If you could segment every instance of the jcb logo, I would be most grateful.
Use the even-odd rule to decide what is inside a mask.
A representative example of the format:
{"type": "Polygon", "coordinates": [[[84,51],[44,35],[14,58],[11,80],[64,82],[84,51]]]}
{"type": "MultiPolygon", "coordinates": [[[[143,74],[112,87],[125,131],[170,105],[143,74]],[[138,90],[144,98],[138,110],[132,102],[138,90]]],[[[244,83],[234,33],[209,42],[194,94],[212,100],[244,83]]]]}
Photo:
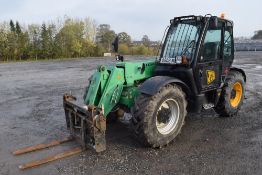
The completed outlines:
{"type": "Polygon", "coordinates": [[[215,79],[215,71],[211,70],[208,70],[206,71],[207,75],[207,84],[211,84],[215,79]]]}

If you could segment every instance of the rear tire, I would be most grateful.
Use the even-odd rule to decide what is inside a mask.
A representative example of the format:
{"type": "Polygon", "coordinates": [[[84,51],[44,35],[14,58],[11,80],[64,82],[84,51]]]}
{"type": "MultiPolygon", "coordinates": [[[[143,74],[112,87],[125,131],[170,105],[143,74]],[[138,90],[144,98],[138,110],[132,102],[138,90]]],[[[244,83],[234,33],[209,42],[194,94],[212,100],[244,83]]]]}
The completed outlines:
{"type": "Polygon", "coordinates": [[[236,115],[240,109],[243,103],[244,96],[245,92],[245,82],[243,76],[240,72],[234,71],[230,71],[230,72],[227,78],[226,77],[226,81],[221,93],[221,96],[217,105],[215,108],[215,110],[219,115],[221,117],[230,117],[236,115]]]}
{"type": "Polygon", "coordinates": [[[132,110],[133,116],[131,123],[133,127],[133,131],[135,136],[138,140],[140,142],[146,146],[159,147],[166,145],[173,140],[179,134],[184,123],[184,120],[187,113],[186,109],[187,105],[187,102],[185,98],[185,94],[178,85],[168,85],[161,88],[159,92],[153,96],[151,96],[144,94],[140,94],[136,100],[135,99],[135,104],[132,110]]]}

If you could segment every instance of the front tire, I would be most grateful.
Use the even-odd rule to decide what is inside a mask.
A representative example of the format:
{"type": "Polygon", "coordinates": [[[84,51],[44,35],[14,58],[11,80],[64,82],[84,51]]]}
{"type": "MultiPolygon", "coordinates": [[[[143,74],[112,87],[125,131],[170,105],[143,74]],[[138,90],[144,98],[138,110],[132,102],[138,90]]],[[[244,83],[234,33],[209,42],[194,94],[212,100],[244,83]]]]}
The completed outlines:
{"type": "Polygon", "coordinates": [[[133,112],[133,117],[131,121],[135,137],[142,143],[147,146],[157,147],[161,147],[168,144],[170,142],[179,134],[184,123],[184,120],[187,113],[186,109],[187,103],[184,93],[178,85],[168,85],[161,88],[159,92],[153,96],[146,95],[141,93],[135,101],[135,104],[132,110],[133,112]]]}
{"type": "Polygon", "coordinates": [[[217,105],[214,110],[218,113],[220,117],[228,117],[236,115],[237,113],[240,109],[243,103],[244,96],[245,92],[245,82],[243,76],[240,72],[235,71],[231,71],[228,76],[227,78],[224,86],[221,93],[221,96],[217,105]]]}

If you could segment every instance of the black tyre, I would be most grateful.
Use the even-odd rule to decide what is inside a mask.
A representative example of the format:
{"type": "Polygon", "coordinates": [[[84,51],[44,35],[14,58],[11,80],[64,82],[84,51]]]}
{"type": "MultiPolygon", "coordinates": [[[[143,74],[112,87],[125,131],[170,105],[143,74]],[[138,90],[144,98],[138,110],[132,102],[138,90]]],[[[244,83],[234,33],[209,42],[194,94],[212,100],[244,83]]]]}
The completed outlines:
{"type": "Polygon", "coordinates": [[[166,145],[171,141],[179,134],[184,122],[185,117],[187,113],[186,109],[187,105],[187,102],[185,98],[185,94],[178,85],[169,85],[162,87],[159,92],[153,96],[149,96],[145,94],[140,94],[136,100],[135,99],[135,104],[132,110],[133,116],[131,121],[135,137],[142,143],[147,146],[151,146],[156,148],[166,145]]]}
{"type": "Polygon", "coordinates": [[[217,105],[215,108],[215,110],[220,116],[221,117],[228,117],[236,115],[237,113],[240,109],[243,103],[244,96],[245,92],[245,82],[243,76],[240,72],[236,71],[230,71],[230,72],[227,78],[224,86],[221,93],[221,96],[217,105]]]}

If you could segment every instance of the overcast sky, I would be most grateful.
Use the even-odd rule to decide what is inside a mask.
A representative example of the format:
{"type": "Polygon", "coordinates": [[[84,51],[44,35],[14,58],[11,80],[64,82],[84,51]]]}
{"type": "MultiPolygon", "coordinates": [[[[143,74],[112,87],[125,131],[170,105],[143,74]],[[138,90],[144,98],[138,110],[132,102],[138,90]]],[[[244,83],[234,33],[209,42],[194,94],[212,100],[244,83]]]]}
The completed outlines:
{"type": "Polygon", "coordinates": [[[180,1],[172,0],[0,0],[0,21],[9,20],[11,19],[16,20],[23,24],[34,23],[41,23],[44,21],[49,21],[58,17],[62,17],[65,15],[72,17],[80,17],[78,18],[90,17],[96,20],[100,24],[105,23],[110,24],[112,28],[117,32],[121,32],[124,31],[130,34],[134,40],[140,40],[144,34],[147,34],[151,40],[161,40],[163,33],[171,18],[183,15],[204,15],[208,13],[215,15],[220,15],[223,11],[226,15],[226,18],[233,20],[235,24],[234,32],[236,37],[243,36],[252,36],[255,30],[262,29],[262,0],[178,0],[180,1]]]}

